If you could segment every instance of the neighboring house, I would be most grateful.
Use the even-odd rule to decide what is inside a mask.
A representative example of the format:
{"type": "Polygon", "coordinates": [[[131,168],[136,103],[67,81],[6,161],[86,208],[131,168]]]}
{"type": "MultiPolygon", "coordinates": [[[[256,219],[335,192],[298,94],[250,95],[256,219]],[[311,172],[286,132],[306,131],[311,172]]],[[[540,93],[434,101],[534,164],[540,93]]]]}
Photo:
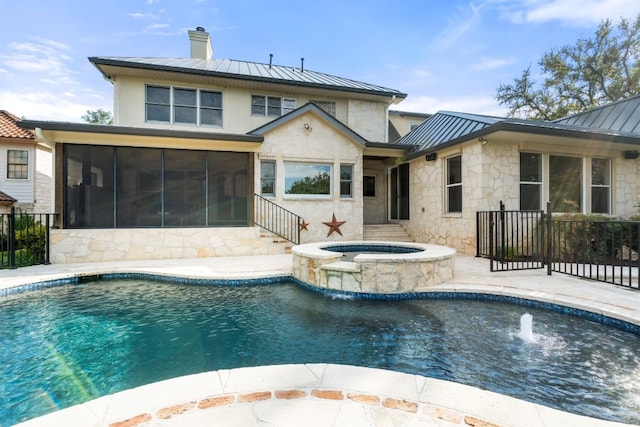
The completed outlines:
{"type": "Polygon", "coordinates": [[[403,100],[407,95],[392,89],[296,67],[213,58],[209,34],[200,28],[189,32],[192,58],[89,57],[90,61],[114,87],[114,126],[27,120],[21,126],[35,130],[41,140],[56,147],[55,209],[61,214],[59,229],[53,232],[52,262],[258,254],[272,251],[254,225],[254,192],[303,217],[301,242],[363,238],[363,223],[383,222],[407,215],[408,168],[397,163],[413,147],[389,144],[389,106],[403,100]],[[325,223],[343,222],[336,231],[325,223]]]}
{"type": "Polygon", "coordinates": [[[405,158],[409,167],[410,203],[407,226],[411,235],[419,241],[452,246],[464,253],[473,254],[476,250],[476,211],[498,210],[501,200],[508,210],[545,209],[547,200],[551,202],[551,212],[597,214],[625,217],[638,214],[637,204],[640,200],[640,181],[638,151],[640,147],[640,95],[553,122],[541,122],[440,111],[397,142],[418,147],[405,158]]]}
{"type": "Polygon", "coordinates": [[[18,126],[20,119],[7,111],[0,109],[0,213],[7,213],[11,207],[27,212],[48,213],[52,212],[52,156],[50,148],[41,144],[37,144],[33,131],[18,126]]]}
{"type": "Polygon", "coordinates": [[[395,142],[416,128],[432,115],[430,114],[392,110],[389,110],[389,133],[388,142],[395,142]]]}

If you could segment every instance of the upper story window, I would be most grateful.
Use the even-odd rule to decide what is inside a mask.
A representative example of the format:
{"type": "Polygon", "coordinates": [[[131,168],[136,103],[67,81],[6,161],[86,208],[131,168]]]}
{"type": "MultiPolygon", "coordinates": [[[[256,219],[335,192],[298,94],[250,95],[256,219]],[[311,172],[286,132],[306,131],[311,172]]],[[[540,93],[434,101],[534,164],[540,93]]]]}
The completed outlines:
{"type": "Polygon", "coordinates": [[[28,150],[8,150],[7,155],[7,179],[28,179],[28,150]]]}
{"type": "Polygon", "coordinates": [[[296,101],[295,99],[261,95],[251,95],[251,115],[275,117],[278,117],[296,109],[296,101]]]}
{"type": "Polygon", "coordinates": [[[320,108],[333,117],[336,117],[336,103],[331,101],[311,100],[309,101],[315,104],[320,108]]]}
{"type": "Polygon", "coordinates": [[[146,112],[146,122],[182,123],[200,125],[222,126],[222,93],[200,89],[157,86],[147,85],[145,102],[146,112]]]}

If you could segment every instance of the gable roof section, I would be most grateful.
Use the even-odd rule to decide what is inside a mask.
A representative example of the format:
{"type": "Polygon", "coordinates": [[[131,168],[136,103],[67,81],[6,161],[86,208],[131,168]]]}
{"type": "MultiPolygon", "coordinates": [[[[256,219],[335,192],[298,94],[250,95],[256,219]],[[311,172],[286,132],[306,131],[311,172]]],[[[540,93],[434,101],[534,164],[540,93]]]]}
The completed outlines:
{"type": "Polygon", "coordinates": [[[3,138],[15,140],[25,140],[25,142],[33,142],[35,139],[34,133],[30,130],[20,127],[17,123],[21,121],[21,119],[5,110],[0,110],[0,138],[3,138]]]}
{"type": "Polygon", "coordinates": [[[564,118],[556,120],[553,122],[564,124],[595,128],[617,132],[634,133],[640,134],[640,95],[639,95],[615,102],[564,118]]]}
{"type": "Polygon", "coordinates": [[[329,114],[312,102],[309,102],[301,107],[275,119],[272,121],[260,127],[249,132],[248,135],[262,135],[269,131],[292,121],[308,112],[312,112],[318,115],[337,129],[350,138],[363,146],[367,146],[367,140],[355,132],[347,126],[329,114]]]}
{"type": "Polygon", "coordinates": [[[303,70],[293,67],[271,65],[259,63],[225,59],[160,58],[146,57],[90,57],[89,61],[95,65],[103,74],[109,74],[101,67],[108,66],[183,73],[214,77],[307,87],[400,98],[407,98],[406,94],[393,89],[309,70],[303,70]]]}
{"type": "Polygon", "coordinates": [[[409,145],[413,145],[417,146],[419,151],[430,150],[448,142],[462,138],[475,132],[478,132],[504,119],[496,117],[441,111],[432,116],[398,141],[397,144],[409,145]]]}
{"type": "MultiPolygon", "coordinates": [[[[451,112],[437,112],[411,132],[399,140],[396,144],[409,144],[417,146],[416,150],[408,156],[409,160],[424,154],[437,151],[441,149],[488,135],[495,132],[502,131],[562,137],[569,137],[640,145],[640,133],[623,132],[605,128],[588,127],[558,122],[544,122],[511,118],[506,118],[451,112]]],[[[636,120],[640,120],[639,115],[636,120]]]]}
{"type": "Polygon", "coordinates": [[[0,192],[0,206],[10,206],[14,204],[17,200],[16,199],[1,191],[0,192]]]}

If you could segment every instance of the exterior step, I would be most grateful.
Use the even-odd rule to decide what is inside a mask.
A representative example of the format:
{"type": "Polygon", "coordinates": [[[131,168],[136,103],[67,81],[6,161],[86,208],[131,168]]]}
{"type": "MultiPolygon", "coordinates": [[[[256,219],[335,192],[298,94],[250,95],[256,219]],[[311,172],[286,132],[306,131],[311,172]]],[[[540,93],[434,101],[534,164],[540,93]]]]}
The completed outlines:
{"type": "Polygon", "coordinates": [[[374,241],[372,240],[387,241],[397,241],[412,242],[414,241],[408,233],[403,225],[398,223],[390,223],[388,224],[369,224],[364,226],[363,240],[374,241]]]}

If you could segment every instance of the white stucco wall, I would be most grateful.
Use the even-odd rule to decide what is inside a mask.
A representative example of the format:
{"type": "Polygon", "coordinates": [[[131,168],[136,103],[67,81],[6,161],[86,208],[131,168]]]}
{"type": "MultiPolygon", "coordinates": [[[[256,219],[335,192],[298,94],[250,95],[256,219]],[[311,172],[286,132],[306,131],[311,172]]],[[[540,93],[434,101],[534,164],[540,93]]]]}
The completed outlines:
{"type": "Polygon", "coordinates": [[[39,213],[54,213],[54,198],[53,179],[53,156],[51,150],[39,147],[35,152],[35,190],[34,212],[39,213]]]}
{"type": "Polygon", "coordinates": [[[149,127],[167,129],[200,131],[207,132],[246,133],[271,121],[274,117],[251,116],[251,95],[262,95],[296,99],[296,108],[302,106],[312,100],[336,102],[336,119],[344,123],[365,138],[378,142],[386,142],[386,131],[387,103],[368,101],[355,101],[334,96],[310,95],[303,92],[270,91],[259,89],[252,90],[234,87],[225,87],[206,84],[182,84],[165,80],[149,80],[126,76],[115,76],[114,81],[114,124],[124,126],[149,127]],[[189,88],[197,88],[223,92],[223,127],[218,127],[181,124],[173,125],[161,123],[146,123],[145,118],[145,84],[189,88]]]}
{"type": "Polygon", "coordinates": [[[26,210],[33,209],[34,198],[35,168],[36,158],[34,144],[28,143],[3,143],[0,147],[0,190],[17,200],[16,206],[26,210]],[[26,150],[28,153],[28,179],[11,179],[7,178],[8,158],[8,150],[26,150]]]}
{"type": "Polygon", "coordinates": [[[349,138],[315,114],[309,112],[265,134],[263,148],[256,161],[255,188],[260,191],[260,160],[271,160],[276,162],[276,195],[271,200],[302,217],[309,225],[307,230],[301,230],[301,243],[329,240],[361,240],[363,227],[362,176],[362,157],[363,147],[349,138]],[[284,162],[313,162],[333,165],[332,192],[330,196],[309,197],[284,195],[284,162]],[[339,179],[340,164],[353,164],[353,198],[340,198],[339,179]],[[342,236],[335,232],[331,236],[327,236],[329,229],[323,222],[330,222],[334,213],[337,221],[347,221],[340,228],[342,236]],[[309,125],[311,131],[305,130],[305,124],[309,125]]]}

